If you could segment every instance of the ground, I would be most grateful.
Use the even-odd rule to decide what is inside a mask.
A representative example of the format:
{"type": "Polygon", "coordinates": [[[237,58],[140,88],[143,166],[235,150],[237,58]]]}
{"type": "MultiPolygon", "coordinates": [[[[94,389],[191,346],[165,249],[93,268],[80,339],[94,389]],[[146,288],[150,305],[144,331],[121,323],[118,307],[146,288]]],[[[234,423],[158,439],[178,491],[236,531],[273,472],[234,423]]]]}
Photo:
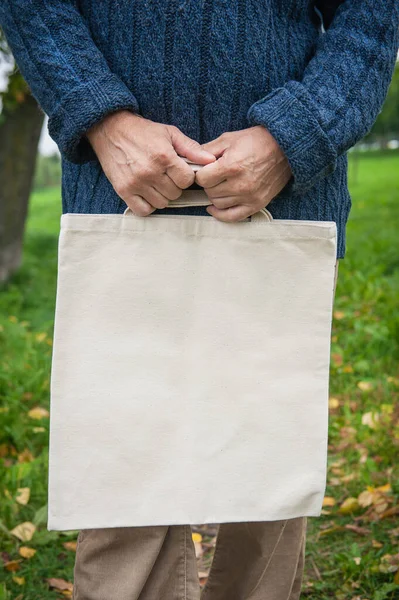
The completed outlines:
{"type": "MultiPolygon", "coordinates": [[[[332,338],[329,455],[329,474],[323,516],[309,519],[306,567],[303,590],[304,597],[313,600],[399,600],[399,409],[397,401],[399,396],[399,235],[399,152],[351,155],[349,176],[353,207],[348,227],[347,257],[341,261],[336,297],[332,338]]],[[[56,254],[60,209],[60,189],[52,188],[32,194],[22,269],[0,294],[0,549],[3,567],[0,573],[0,600],[41,600],[70,597],[76,532],[67,534],[46,531],[49,381],[56,274],[56,254]]],[[[203,583],[212,557],[216,527],[196,527],[199,568],[203,583]]]]}

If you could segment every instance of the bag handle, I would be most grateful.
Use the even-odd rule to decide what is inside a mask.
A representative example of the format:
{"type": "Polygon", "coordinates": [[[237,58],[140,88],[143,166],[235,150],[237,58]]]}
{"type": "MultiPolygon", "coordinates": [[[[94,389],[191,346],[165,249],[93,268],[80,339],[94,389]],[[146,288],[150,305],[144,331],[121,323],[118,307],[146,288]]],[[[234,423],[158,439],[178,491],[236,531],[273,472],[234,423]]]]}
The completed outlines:
{"type": "MultiPolygon", "coordinates": [[[[208,206],[212,204],[202,189],[186,189],[178,199],[169,201],[168,208],[190,207],[195,206],[208,206]]],[[[261,210],[250,217],[251,222],[254,221],[267,221],[271,222],[273,218],[270,212],[266,208],[262,208],[261,210]]],[[[205,166],[191,162],[186,157],[180,157],[187,162],[195,173],[205,166]]],[[[124,215],[134,215],[133,211],[129,207],[124,211],[124,215]]]]}

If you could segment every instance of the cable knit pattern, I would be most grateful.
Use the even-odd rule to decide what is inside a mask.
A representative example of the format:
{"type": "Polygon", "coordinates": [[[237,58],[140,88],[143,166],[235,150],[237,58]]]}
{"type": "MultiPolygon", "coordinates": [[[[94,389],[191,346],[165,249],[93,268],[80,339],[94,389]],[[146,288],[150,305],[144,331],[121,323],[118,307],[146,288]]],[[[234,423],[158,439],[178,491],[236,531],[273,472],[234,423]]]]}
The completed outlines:
{"type": "MultiPolygon", "coordinates": [[[[287,155],[293,174],[291,180],[269,206],[274,217],[284,219],[335,220],[338,230],[338,258],[345,254],[345,227],[351,203],[347,185],[347,152],[371,127],[382,106],[391,79],[399,43],[399,2],[395,0],[347,0],[340,5],[331,24],[324,34],[310,0],[134,0],[0,0],[0,22],[18,65],[39,104],[49,117],[49,131],[62,153],[62,199],[64,212],[122,213],[126,205],[113,189],[85,136],[87,130],[109,113],[124,108],[158,122],[176,125],[186,134],[204,144],[224,132],[260,124],[269,129],[287,155]]],[[[172,213],[209,215],[202,207],[163,210],[172,213]]]]}

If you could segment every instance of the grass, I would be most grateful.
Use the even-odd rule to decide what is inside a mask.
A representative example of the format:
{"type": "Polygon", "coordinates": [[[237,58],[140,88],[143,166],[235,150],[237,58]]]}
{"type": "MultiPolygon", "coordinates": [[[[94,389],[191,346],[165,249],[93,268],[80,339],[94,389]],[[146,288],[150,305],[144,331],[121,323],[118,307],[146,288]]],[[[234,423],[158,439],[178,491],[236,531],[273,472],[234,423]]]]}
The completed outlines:
{"type": "MultiPolygon", "coordinates": [[[[399,314],[397,308],[399,293],[398,227],[399,223],[399,153],[351,155],[349,176],[353,207],[348,228],[347,256],[341,263],[336,297],[332,344],[329,474],[324,513],[319,519],[309,519],[306,566],[303,589],[304,598],[315,600],[393,600],[399,598],[399,524],[398,520],[399,472],[399,314]]],[[[70,597],[70,591],[60,592],[50,588],[46,579],[55,577],[71,581],[74,561],[73,544],[63,544],[76,540],[76,532],[48,532],[46,528],[48,416],[34,408],[49,409],[49,375],[56,277],[56,252],[60,210],[59,187],[32,194],[22,268],[0,294],[0,420],[1,424],[0,455],[0,545],[4,567],[0,574],[0,600],[41,600],[70,597]],[[9,531],[23,522],[33,523],[36,529],[31,540],[22,542],[9,531]],[[37,550],[33,558],[23,558],[19,553],[21,546],[37,550]],[[29,488],[30,498],[26,504],[19,495],[21,488],[29,488]]]]}

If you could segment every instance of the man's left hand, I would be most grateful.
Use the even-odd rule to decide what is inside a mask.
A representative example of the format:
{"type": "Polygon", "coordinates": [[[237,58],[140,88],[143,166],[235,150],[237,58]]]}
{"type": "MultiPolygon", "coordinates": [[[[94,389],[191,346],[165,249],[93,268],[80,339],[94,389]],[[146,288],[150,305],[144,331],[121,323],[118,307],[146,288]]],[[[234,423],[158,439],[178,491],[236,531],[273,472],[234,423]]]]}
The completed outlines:
{"type": "Polygon", "coordinates": [[[259,125],[242,130],[224,133],[219,137],[212,141],[202,145],[203,149],[215,155],[217,160],[199,170],[196,175],[196,182],[203,187],[212,204],[207,207],[207,212],[219,220],[227,222],[232,222],[244,220],[264,207],[281,191],[291,178],[292,173],[287,159],[277,142],[264,126],[259,125]]]}

